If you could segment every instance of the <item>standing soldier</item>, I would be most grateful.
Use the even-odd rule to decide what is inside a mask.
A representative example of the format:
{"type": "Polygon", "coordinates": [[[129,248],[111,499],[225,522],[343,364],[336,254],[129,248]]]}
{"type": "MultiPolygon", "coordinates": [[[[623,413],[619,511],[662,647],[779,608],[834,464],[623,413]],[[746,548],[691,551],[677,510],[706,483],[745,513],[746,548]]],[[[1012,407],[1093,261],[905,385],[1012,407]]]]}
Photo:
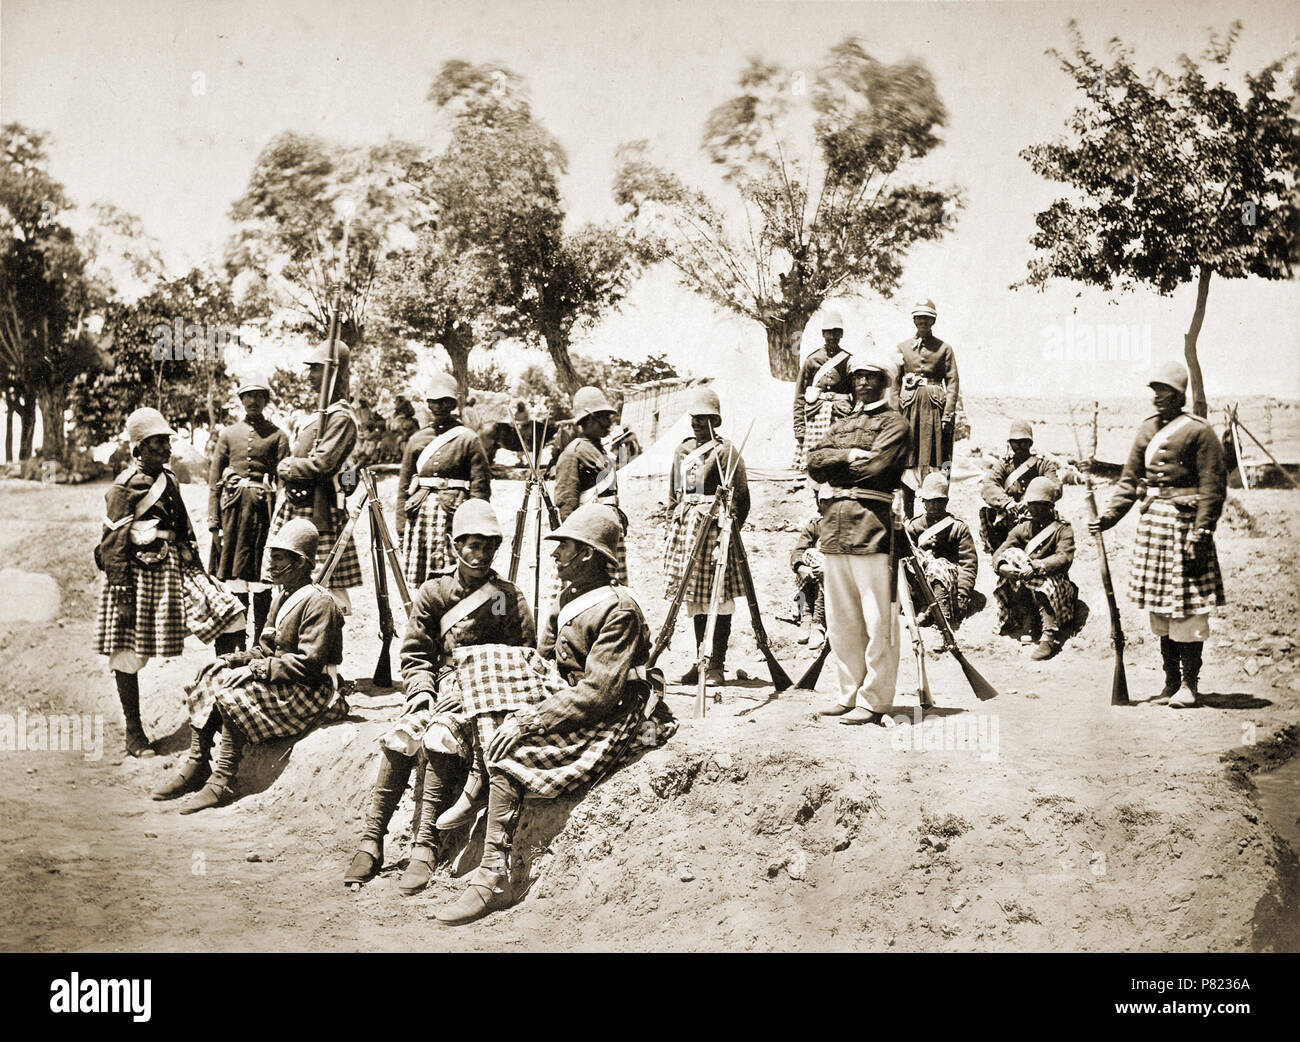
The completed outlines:
{"type": "MultiPolygon", "coordinates": [[[[208,527],[217,550],[214,574],[247,608],[250,592],[253,600],[254,643],[259,639],[270,608],[271,588],[260,581],[262,560],[270,526],[276,473],[279,462],[290,454],[287,433],[263,416],[271,395],[267,385],[250,382],[238,387],[237,394],[245,410],[245,418],[222,429],[210,461],[208,527]]],[[[214,645],[218,656],[246,648],[246,633],[219,635],[214,645]]]]}
{"type": "Polygon", "coordinates": [[[1046,477],[1060,485],[1056,461],[1032,451],[1033,439],[1032,426],[1025,420],[1016,420],[1011,423],[1008,438],[1008,453],[993,463],[981,486],[981,495],[986,505],[979,510],[981,537],[985,551],[990,555],[1001,546],[1014,525],[1027,519],[1028,513],[1021,503],[1031,481],[1037,477],[1046,477]]]}
{"type": "Polygon", "coordinates": [[[175,433],[156,409],[140,408],[127,417],[126,434],[136,461],[118,476],[106,494],[106,518],[94,556],[97,567],[105,573],[96,614],[96,652],[109,657],[124,715],[126,755],[141,758],[155,755],[141,724],[138,672],[151,657],[180,657],[187,629],[206,643],[225,632],[243,632],[247,624],[242,604],[202,570],[194,533],[175,477],[168,466],[171,455],[170,438],[175,433]]]}
{"type": "Polygon", "coordinates": [[[891,507],[912,447],[906,420],[889,405],[886,395],[893,360],[875,352],[852,357],[849,364],[855,400],[851,414],[834,422],[824,438],[808,452],[809,475],[822,486],[817,491],[822,518],[819,528],[820,548],[824,556],[824,589],[828,638],[837,669],[839,699],[821,715],[840,717],[840,724],[890,724],[886,714],[893,704],[900,646],[893,586],[896,554],[891,507]]]}
{"type": "Polygon", "coordinates": [[[1128,590],[1139,607],[1148,610],[1152,632],[1159,636],[1166,684],[1158,697],[1168,697],[1170,707],[1181,708],[1197,704],[1204,641],[1209,638],[1209,612],[1226,601],[1213,535],[1226,497],[1227,479],[1221,443],[1206,420],[1184,411],[1188,375],[1183,365],[1175,362],[1161,368],[1150,382],[1156,413],[1143,422],[1106,512],[1088,527],[1094,532],[1109,529],[1124,516],[1141,494],[1140,512],[1128,590]]]}
{"type": "Polygon", "coordinates": [[[432,423],[415,434],[405,446],[399,476],[396,510],[396,532],[402,549],[403,569],[408,587],[414,590],[436,573],[448,568],[455,560],[450,536],[452,519],[458,507],[468,498],[490,500],[490,469],[478,435],[458,419],[457,385],[448,375],[435,374],[424,391],[432,423]]]}
{"type": "MultiPolygon", "coordinates": [[[[981,610],[987,604],[984,596],[975,589],[978,570],[978,557],[970,530],[965,523],[948,512],[949,483],[941,473],[935,472],[926,476],[920,494],[925,512],[907,522],[906,529],[916,550],[917,564],[923,569],[938,602],[952,628],[956,629],[965,618],[981,610]]],[[[922,624],[938,624],[932,619],[928,605],[917,619],[922,624]]],[[[914,582],[911,587],[914,602],[925,602],[920,590],[914,582]]]]}
{"type": "Polygon", "coordinates": [[[917,336],[902,341],[897,347],[902,359],[902,373],[899,391],[899,406],[910,427],[912,447],[909,465],[911,472],[904,488],[904,510],[909,519],[913,513],[915,491],[928,473],[951,464],[959,382],[955,353],[952,347],[932,334],[937,315],[933,301],[925,298],[913,306],[912,317],[917,336]]]}
{"type": "MultiPolygon", "coordinates": [[[[700,525],[708,518],[710,506],[724,475],[734,466],[733,503],[736,526],[744,526],[751,504],[744,463],[735,447],[716,433],[721,420],[719,396],[710,387],[697,389],[688,408],[693,434],[675,449],[668,492],[669,526],[665,553],[666,597],[671,601],[683,577],[687,577],[682,607],[693,617],[696,640],[696,663],[701,655],[713,589],[717,550],[723,518],[710,528],[695,562],[687,561],[700,525]]],[[[736,597],[744,596],[737,544],[732,540],[724,572],[707,678],[708,685],[721,686],[724,681],[725,659],[736,597]]],[[[694,663],[678,683],[698,684],[698,666],[694,663]]]]}
{"type": "MultiPolygon", "coordinates": [[[[294,516],[312,519],[318,533],[316,566],[321,569],[347,522],[346,498],[356,487],[355,469],[346,465],[358,439],[358,425],[348,401],[349,350],[340,342],[336,342],[337,364],[328,375],[330,382],[322,437],[317,438],[319,412],[311,412],[294,437],[291,455],[280,461],[276,472],[285,491],[272,523],[272,535],[294,516]]],[[[349,588],[362,586],[361,568],[355,543],[351,536],[330,579],[329,589],[346,615],[350,612],[349,588]]],[[[325,340],[305,360],[314,391],[319,394],[329,368],[330,344],[325,340]]],[[[269,555],[263,568],[269,574],[269,555]]]]}
{"type": "MultiPolygon", "coordinates": [[[[582,387],[573,396],[573,417],[579,433],[565,446],[556,463],[554,500],[561,520],[565,520],[582,505],[597,502],[613,508],[618,514],[626,533],[627,519],[618,504],[616,459],[603,448],[602,439],[609,434],[614,420],[615,410],[601,390],[595,387],[582,387]]],[[[617,543],[617,582],[627,585],[626,545],[623,537],[617,543]]]]}
{"type": "Polygon", "coordinates": [[[796,464],[798,470],[806,470],[807,451],[821,439],[833,420],[847,414],[852,404],[852,383],[846,368],[850,352],[839,347],[843,333],[841,313],[827,308],[821,322],[823,345],[812,352],[801,366],[795,390],[793,409],[793,426],[796,445],[796,464]]]}

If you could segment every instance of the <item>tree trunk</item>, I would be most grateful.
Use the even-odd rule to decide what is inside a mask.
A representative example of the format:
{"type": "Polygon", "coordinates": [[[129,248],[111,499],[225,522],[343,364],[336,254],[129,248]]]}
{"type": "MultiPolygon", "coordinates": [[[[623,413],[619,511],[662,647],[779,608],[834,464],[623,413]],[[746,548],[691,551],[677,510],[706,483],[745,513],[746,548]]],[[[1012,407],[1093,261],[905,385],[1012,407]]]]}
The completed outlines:
{"type": "Polygon", "coordinates": [[[1212,269],[1207,266],[1202,266],[1199,271],[1195,309],[1189,329],[1185,337],[1185,357],[1190,379],[1190,397],[1194,414],[1203,418],[1208,417],[1208,404],[1197,354],[1197,342],[1204,318],[1212,269]]]}
{"type": "Polygon", "coordinates": [[[11,464],[15,461],[13,445],[14,441],[15,403],[13,391],[11,389],[6,391],[5,399],[6,413],[5,444],[6,462],[11,464]]]}
{"type": "Polygon", "coordinates": [[[67,389],[63,381],[52,381],[39,389],[37,394],[38,404],[42,414],[42,429],[43,439],[42,458],[64,461],[65,457],[65,414],[67,406],[67,389]]]}
{"type": "Polygon", "coordinates": [[[568,337],[556,327],[542,332],[548,351],[556,370],[558,383],[565,394],[570,398],[582,385],[570,358],[568,337]]]}
{"type": "Polygon", "coordinates": [[[20,436],[19,459],[24,460],[32,457],[35,426],[36,400],[29,391],[22,396],[19,405],[20,427],[20,436]]]}
{"type": "Polygon", "coordinates": [[[799,358],[799,348],[804,327],[807,321],[806,317],[793,316],[770,319],[765,325],[769,358],[769,367],[771,375],[778,379],[793,382],[798,378],[799,358]]]}
{"type": "Polygon", "coordinates": [[[452,374],[457,384],[459,403],[463,410],[469,395],[469,355],[472,348],[472,336],[453,335],[443,338],[442,345],[450,359],[452,374]]]}

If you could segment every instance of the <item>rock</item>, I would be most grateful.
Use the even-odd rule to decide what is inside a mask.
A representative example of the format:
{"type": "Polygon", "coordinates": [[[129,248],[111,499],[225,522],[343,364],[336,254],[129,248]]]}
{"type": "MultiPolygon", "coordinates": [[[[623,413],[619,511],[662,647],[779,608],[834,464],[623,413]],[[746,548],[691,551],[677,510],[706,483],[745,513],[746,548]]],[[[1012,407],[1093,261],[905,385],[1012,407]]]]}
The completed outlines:
{"type": "Polygon", "coordinates": [[[920,846],[923,848],[930,846],[932,842],[932,838],[928,835],[923,835],[920,840],[920,846]]]}
{"type": "Polygon", "coordinates": [[[714,760],[718,767],[725,770],[731,768],[733,764],[733,757],[727,753],[719,753],[715,755],[714,760]]]}
{"type": "Polygon", "coordinates": [[[958,897],[954,898],[951,905],[953,911],[956,912],[960,911],[962,907],[964,907],[967,902],[965,898],[959,895],[958,897]]]}
{"type": "Polygon", "coordinates": [[[948,844],[943,839],[936,839],[932,841],[932,848],[937,852],[942,852],[948,850],[948,844]]]}
{"type": "Polygon", "coordinates": [[[261,862],[262,858],[260,854],[255,853],[251,853],[246,856],[246,862],[261,862]]]}
{"type": "Polygon", "coordinates": [[[689,866],[683,865],[679,867],[678,878],[683,882],[688,882],[692,881],[696,878],[692,869],[689,866]]]}
{"type": "Polygon", "coordinates": [[[1259,661],[1253,656],[1243,662],[1243,668],[1248,675],[1253,676],[1257,675],[1260,669],[1259,661]]]}
{"type": "Polygon", "coordinates": [[[805,880],[807,873],[807,854],[802,850],[795,847],[785,866],[789,877],[796,880],[805,880]]]}

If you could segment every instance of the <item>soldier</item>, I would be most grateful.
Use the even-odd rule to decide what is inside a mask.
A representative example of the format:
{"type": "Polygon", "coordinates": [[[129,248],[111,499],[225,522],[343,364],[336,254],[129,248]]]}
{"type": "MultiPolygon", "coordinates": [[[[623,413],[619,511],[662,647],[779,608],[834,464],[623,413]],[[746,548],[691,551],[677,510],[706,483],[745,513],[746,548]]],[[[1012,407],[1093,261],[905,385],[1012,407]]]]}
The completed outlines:
{"type": "Polygon", "coordinates": [[[900,641],[892,587],[895,556],[892,504],[911,450],[910,431],[904,418],[889,405],[886,395],[893,359],[876,352],[856,355],[848,362],[854,388],[854,405],[851,414],[834,422],[821,442],[813,446],[808,457],[810,477],[821,484],[817,494],[821,511],[820,548],[824,556],[824,583],[828,637],[837,668],[839,700],[821,713],[848,725],[877,724],[889,727],[897,673],[900,641]]]}
{"type": "Polygon", "coordinates": [[[269,627],[251,651],[235,651],[203,669],[186,695],[191,717],[191,751],[178,776],[154,795],[166,800],[207,782],[180,810],[185,815],[229,802],[235,796],[234,779],[246,746],[274,738],[299,736],[326,719],[327,710],[335,710],[330,720],[347,712],[346,703],[336,697],[336,676],[343,652],[343,614],[329,591],[311,582],[318,541],[315,526],[306,517],[288,520],[268,541],[269,579],[281,589],[272,606],[269,627]],[[216,769],[207,777],[211,738],[203,726],[216,713],[221,722],[221,748],[216,769]]]}
{"type": "Polygon", "coordinates": [[[1181,708],[1197,704],[1204,641],[1208,639],[1211,609],[1226,602],[1213,534],[1226,498],[1227,479],[1221,443],[1206,420],[1184,411],[1188,374],[1181,364],[1174,362],[1162,367],[1150,382],[1156,414],[1144,420],[1107,509],[1089,529],[1099,531],[1113,527],[1142,496],[1129,585],[1130,596],[1148,612],[1153,633],[1160,637],[1165,683],[1159,697],[1168,698],[1170,707],[1181,708]]]}
{"type": "Polygon", "coordinates": [[[436,374],[423,391],[433,422],[415,434],[406,445],[399,474],[395,524],[403,558],[403,569],[408,587],[414,590],[434,574],[443,571],[454,563],[450,534],[451,522],[458,507],[469,498],[490,500],[490,469],[478,435],[457,418],[457,384],[448,375],[436,374]]]}
{"type": "MultiPolygon", "coordinates": [[[[905,527],[916,550],[917,559],[951,627],[956,630],[964,619],[982,610],[986,603],[985,596],[975,589],[979,561],[968,525],[948,512],[949,484],[941,473],[933,472],[924,479],[920,494],[925,513],[910,520],[905,527]]],[[[924,599],[914,580],[910,580],[914,604],[925,604],[924,599]]],[[[927,605],[917,619],[922,625],[934,623],[927,605]]]]}
{"type": "MultiPolygon", "coordinates": [[[[381,740],[381,760],[360,845],[345,875],[345,885],[361,885],[382,868],[384,836],[423,747],[426,732],[436,716],[460,709],[455,690],[453,653],[456,648],[486,645],[532,646],[537,638],[534,620],[524,595],[516,586],[495,573],[491,565],[502,540],[502,529],[488,501],[470,498],[458,508],[451,522],[455,563],[429,578],[416,593],[401,653],[401,671],[407,697],[401,718],[381,740]]],[[[462,790],[426,774],[419,825],[399,888],[405,894],[414,894],[426,886],[433,870],[438,830],[450,830],[470,822],[487,797],[486,767],[479,748],[462,790]],[[462,796],[449,811],[456,790],[462,796]]]]}
{"type": "MultiPolygon", "coordinates": [[[[551,799],[589,783],[617,767],[642,730],[654,704],[645,671],[651,644],[649,631],[639,606],[628,590],[614,581],[622,525],[615,511],[595,502],[580,507],[554,532],[545,537],[558,543],[553,553],[564,587],[559,604],[550,608],[539,644],[541,654],[555,663],[560,679],[543,701],[500,716],[483,746],[490,778],[486,834],[481,862],[461,899],[434,912],[436,919],[451,926],[469,923],[511,902],[510,852],[525,794],[551,799]]],[[[454,757],[430,752],[428,772],[445,785],[455,768],[454,757]]]]}
{"type": "MultiPolygon", "coordinates": [[[[610,433],[616,412],[601,390],[595,387],[582,387],[573,396],[573,415],[578,434],[564,447],[556,463],[554,500],[561,519],[565,520],[582,505],[599,501],[611,507],[620,515],[625,533],[628,519],[618,506],[617,468],[615,459],[603,448],[602,439],[610,433]]],[[[616,550],[619,583],[625,585],[627,581],[626,545],[621,537],[616,550]]]]}
{"type": "MultiPolygon", "coordinates": [[[[337,363],[330,375],[323,435],[317,440],[318,412],[310,413],[293,438],[292,455],[280,461],[276,472],[284,490],[272,524],[272,534],[294,517],[311,518],[318,532],[316,567],[322,567],[347,520],[346,498],[356,487],[355,469],[347,464],[358,437],[358,424],[348,402],[349,349],[341,343],[336,343],[337,363]]],[[[348,589],[363,584],[355,541],[350,537],[330,580],[330,591],[346,615],[351,611],[348,589]]],[[[330,344],[323,341],[305,360],[314,390],[319,394],[330,358],[330,344]]],[[[263,568],[269,575],[269,556],[263,568]]]]}
{"type": "MultiPolygon", "coordinates": [[[[741,527],[747,518],[751,503],[744,463],[735,447],[716,433],[721,420],[719,396],[709,386],[696,389],[688,407],[693,434],[675,449],[668,492],[669,522],[665,553],[666,599],[672,599],[685,575],[686,579],[683,607],[693,617],[698,661],[702,654],[713,587],[720,527],[712,526],[694,563],[687,560],[696,538],[699,525],[704,522],[723,476],[734,466],[733,501],[736,526],[741,527]]],[[[744,596],[738,550],[733,540],[725,566],[706,684],[720,686],[724,683],[725,661],[736,597],[744,596]]],[[[694,663],[678,682],[684,684],[698,684],[698,665],[694,663]]]]}
{"type": "Polygon", "coordinates": [[[807,451],[821,439],[833,420],[847,414],[852,404],[852,382],[846,368],[850,353],[840,347],[843,331],[843,322],[839,312],[828,308],[822,313],[821,327],[824,344],[812,352],[801,366],[796,384],[793,411],[793,426],[796,445],[796,468],[805,471],[807,451]]]}
{"type": "Polygon", "coordinates": [[[991,555],[1005,540],[1012,527],[1027,518],[1028,514],[1021,502],[1030,482],[1037,477],[1046,477],[1060,484],[1056,462],[1050,458],[1032,451],[1033,434],[1031,425],[1022,419],[1011,422],[1008,438],[1008,453],[993,463],[981,486],[981,495],[986,505],[979,510],[981,537],[985,551],[991,555]]]}
{"type": "Polygon", "coordinates": [[[801,530],[790,555],[790,564],[795,575],[798,591],[795,598],[792,616],[777,616],[783,620],[803,626],[797,642],[819,651],[825,640],[825,606],[823,586],[824,568],[824,556],[818,547],[820,516],[808,521],[801,530]]]}
{"type": "Polygon", "coordinates": [[[104,572],[96,616],[96,652],[108,657],[124,715],[126,755],[149,758],[156,755],[143,729],[140,716],[139,671],[151,657],[180,657],[187,629],[206,643],[226,632],[243,632],[246,626],[244,606],[203,571],[193,530],[174,474],[168,465],[171,457],[170,439],[175,433],[156,409],[136,409],[126,420],[126,435],[136,462],[120,473],[106,494],[106,517],[94,556],[97,567],[104,572]]]}
{"type": "MultiPolygon", "coordinates": [[[[244,419],[221,429],[210,461],[208,523],[214,547],[218,548],[212,571],[246,608],[252,595],[255,644],[260,636],[270,608],[271,588],[260,580],[261,565],[269,532],[277,468],[290,451],[287,433],[263,416],[272,392],[264,383],[247,382],[238,388],[237,394],[246,414],[244,419]]],[[[246,648],[246,633],[222,634],[214,642],[217,655],[246,648]]]]}
{"type": "Polygon", "coordinates": [[[999,577],[994,592],[998,605],[999,633],[1010,637],[1022,632],[1027,643],[1038,643],[1030,657],[1036,661],[1050,659],[1059,652],[1063,642],[1073,630],[1078,606],[1078,588],[1067,576],[1074,557],[1074,540],[1072,526],[1055,512],[1054,504],[1061,494],[1061,486],[1050,478],[1038,477],[1031,481],[1022,500],[1029,518],[1014,526],[994,555],[994,567],[999,577]]]}
{"type": "Polygon", "coordinates": [[[950,469],[959,385],[955,353],[952,347],[931,333],[938,315],[933,300],[924,299],[913,306],[911,313],[917,336],[903,341],[897,346],[903,362],[899,392],[899,408],[907,420],[911,431],[912,450],[909,462],[910,473],[904,489],[905,516],[912,517],[915,490],[932,469],[950,469]]]}

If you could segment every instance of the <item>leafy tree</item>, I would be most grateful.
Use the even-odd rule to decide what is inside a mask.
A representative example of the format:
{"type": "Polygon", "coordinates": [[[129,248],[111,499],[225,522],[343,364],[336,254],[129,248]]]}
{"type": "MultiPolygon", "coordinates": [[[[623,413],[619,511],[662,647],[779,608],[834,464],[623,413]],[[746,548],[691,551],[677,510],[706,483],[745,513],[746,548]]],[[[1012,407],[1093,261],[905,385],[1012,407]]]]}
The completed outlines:
{"type": "Polygon", "coordinates": [[[898,286],[906,253],[916,242],[941,237],[960,204],[959,194],[907,181],[907,168],[940,144],[936,133],[947,117],[927,68],[915,59],[888,66],[867,54],[858,40],[850,36],[832,48],[810,85],[777,65],[752,58],[738,78],[739,94],[716,107],[707,120],[701,147],[735,195],[743,220],[730,221],[723,207],[652,160],[645,140],[621,145],[614,198],[626,206],[643,258],[671,262],[682,284],[727,311],[755,321],[765,328],[772,376],[793,380],[797,374],[800,340],[806,323],[828,297],[871,289],[888,298],[898,286]],[[809,155],[801,152],[802,142],[813,142],[809,155]]]}
{"type": "MultiPolygon", "coordinates": [[[[1176,78],[1155,68],[1142,77],[1134,67],[1132,52],[1117,39],[1111,39],[1109,66],[1087,50],[1073,21],[1073,60],[1050,51],[1086,98],[1067,121],[1068,140],[1031,146],[1020,153],[1040,176],[1069,185],[1073,191],[1038,214],[1032,245],[1042,252],[1031,261],[1025,285],[1042,287],[1051,278],[1064,278],[1109,290],[1148,286],[1164,296],[1194,280],[1197,288],[1195,306],[1184,344],[1194,412],[1207,416],[1208,404],[1196,348],[1212,277],[1287,279],[1297,256],[1297,170],[1300,166],[1300,123],[1297,119],[1297,78],[1286,91],[1282,59],[1245,78],[1244,91],[1207,79],[1206,70],[1186,55],[1180,56],[1176,78]]],[[[1212,34],[1201,60],[1223,71],[1242,25],[1234,21],[1225,39],[1212,34]]]]}

